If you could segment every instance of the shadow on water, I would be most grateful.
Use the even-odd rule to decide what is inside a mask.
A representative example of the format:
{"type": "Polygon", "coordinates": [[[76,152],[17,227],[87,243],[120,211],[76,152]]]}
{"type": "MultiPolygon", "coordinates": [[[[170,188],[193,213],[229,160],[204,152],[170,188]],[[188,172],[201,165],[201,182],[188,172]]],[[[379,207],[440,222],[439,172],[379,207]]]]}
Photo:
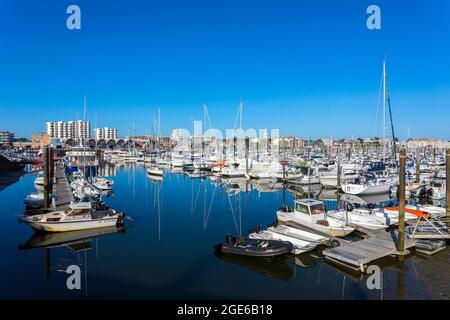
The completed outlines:
{"type": "Polygon", "coordinates": [[[293,277],[294,273],[292,269],[289,265],[289,258],[260,258],[243,256],[228,254],[221,253],[216,251],[214,254],[221,260],[229,263],[241,266],[250,270],[264,275],[268,277],[275,278],[280,280],[287,281],[293,277]]]}
{"type": "Polygon", "coordinates": [[[90,245],[91,241],[96,238],[118,233],[124,234],[125,230],[124,226],[114,226],[102,228],[74,231],[53,233],[47,233],[35,232],[24,245],[19,245],[19,249],[24,250],[40,248],[47,248],[66,247],[73,251],[77,251],[86,246],[86,245],[90,245]]]}

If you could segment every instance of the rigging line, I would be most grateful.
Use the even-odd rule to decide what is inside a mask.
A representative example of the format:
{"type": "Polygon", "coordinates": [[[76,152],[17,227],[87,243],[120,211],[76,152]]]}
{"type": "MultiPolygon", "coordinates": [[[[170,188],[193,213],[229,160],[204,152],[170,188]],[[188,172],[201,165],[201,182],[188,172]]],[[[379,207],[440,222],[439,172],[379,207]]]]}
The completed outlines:
{"type": "Polygon", "coordinates": [[[214,186],[213,194],[212,196],[210,205],[206,219],[206,226],[208,223],[209,219],[212,208],[213,203],[215,194],[217,187],[217,185],[214,186]]]}
{"type": "Polygon", "coordinates": [[[392,111],[391,107],[389,90],[388,85],[388,81],[386,78],[386,89],[387,93],[388,105],[390,117],[391,127],[393,143],[393,148],[394,160],[396,156],[396,147],[395,134],[393,120],[392,111]]]}
{"type": "Polygon", "coordinates": [[[239,104],[239,106],[237,114],[235,120],[233,131],[233,133],[236,129],[237,122],[239,118],[241,111],[241,104],[239,104]]]}
{"type": "Polygon", "coordinates": [[[380,82],[379,86],[377,102],[376,111],[375,120],[373,128],[373,136],[377,135],[376,134],[376,128],[378,124],[378,115],[380,107],[381,96],[382,88],[383,78],[383,74],[380,78],[380,82]]]}
{"type": "Polygon", "coordinates": [[[228,194],[227,194],[231,210],[233,219],[235,226],[237,234],[238,232],[238,228],[237,223],[235,218],[233,206],[230,199],[230,195],[228,194]]]}
{"type": "Polygon", "coordinates": [[[199,187],[196,198],[193,209],[194,211],[196,208],[196,207],[198,200],[200,192],[201,186],[203,182],[202,181],[199,183],[199,187]]]}

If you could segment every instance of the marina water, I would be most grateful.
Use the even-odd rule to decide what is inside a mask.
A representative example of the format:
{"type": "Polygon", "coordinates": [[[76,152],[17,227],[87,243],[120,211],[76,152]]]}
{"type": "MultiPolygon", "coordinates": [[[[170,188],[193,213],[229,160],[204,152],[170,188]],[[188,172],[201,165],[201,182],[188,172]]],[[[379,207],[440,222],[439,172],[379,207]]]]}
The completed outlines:
{"type": "MultiPolygon", "coordinates": [[[[162,181],[150,179],[143,165],[131,164],[120,167],[108,164],[103,170],[114,182],[114,193],[102,200],[118,210],[122,210],[133,219],[126,221],[124,230],[100,230],[87,235],[80,234],[80,239],[38,238],[28,226],[18,223],[17,217],[24,212],[23,197],[33,191],[35,175],[30,173],[0,192],[0,200],[3,209],[0,218],[0,244],[3,255],[0,270],[0,296],[4,299],[28,298],[83,299],[106,298],[150,298],[187,299],[191,298],[278,299],[423,299],[435,297],[434,286],[427,280],[436,260],[417,255],[407,258],[403,265],[398,265],[393,257],[382,260],[382,288],[369,290],[366,283],[368,276],[342,269],[325,261],[319,251],[294,257],[266,260],[243,257],[230,257],[217,255],[213,249],[215,244],[221,242],[226,234],[247,235],[249,230],[259,223],[264,227],[276,218],[276,210],[283,204],[283,190],[260,185],[256,182],[226,184],[222,181],[208,178],[192,178],[182,173],[166,172],[162,181]],[[79,265],[81,272],[81,289],[69,290],[65,284],[69,275],[65,272],[69,265],[79,265]]],[[[286,203],[292,203],[293,195],[286,191],[286,203]]]]}

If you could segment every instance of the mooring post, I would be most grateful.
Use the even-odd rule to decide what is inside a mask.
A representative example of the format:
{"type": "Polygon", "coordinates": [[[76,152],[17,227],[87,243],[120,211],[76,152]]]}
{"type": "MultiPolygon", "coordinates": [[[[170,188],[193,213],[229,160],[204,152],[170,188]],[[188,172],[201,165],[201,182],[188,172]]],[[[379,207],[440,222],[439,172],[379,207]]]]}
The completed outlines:
{"type": "Polygon", "coordinates": [[[446,152],[446,212],[447,217],[450,217],[450,149],[447,149],[446,152]]]}
{"type": "Polygon", "coordinates": [[[53,195],[53,188],[54,170],[54,163],[53,152],[53,148],[51,147],[48,148],[49,158],[49,191],[50,195],[53,195]]]}
{"type": "Polygon", "coordinates": [[[405,179],[406,157],[406,149],[401,149],[399,158],[400,162],[399,175],[399,188],[398,186],[399,193],[398,197],[399,207],[398,238],[397,251],[402,254],[405,250],[404,240],[405,220],[405,179]]]}
{"type": "Polygon", "coordinates": [[[247,138],[249,137],[245,138],[245,152],[246,168],[246,177],[249,178],[248,173],[249,175],[249,167],[248,163],[249,153],[249,138],[247,138]]]}
{"type": "Polygon", "coordinates": [[[419,148],[416,152],[416,183],[420,183],[420,150],[419,148]]]}
{"type": "Polygon", "coordinates": [[[46,147],[43,154],[44,158],[44,208],[49,208],[50,204],[50,184],[49,186],[50,181],[49,176],[50,172],[49,166],[50,168],[50,164],[48,147],[46,147]]]}

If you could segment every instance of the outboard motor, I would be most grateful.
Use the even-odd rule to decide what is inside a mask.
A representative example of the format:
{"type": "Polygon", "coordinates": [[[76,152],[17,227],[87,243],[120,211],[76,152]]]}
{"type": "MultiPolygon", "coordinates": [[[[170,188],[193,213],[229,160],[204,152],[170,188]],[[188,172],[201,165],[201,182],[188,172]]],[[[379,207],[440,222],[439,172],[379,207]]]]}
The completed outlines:
{"type": "Polygon", "coordinates": [[[248,233],[250,234],[251,233],[259,233],[261,230],[261,224],[257,224],[255,228],[251,229],[250,228],[248,233]]]}
{"type": "Polygon", "coordinates": [[[279,223],[278,219],[276,219],[270,224],[266,226],[268,227],[276,227],[279,223]]]}

